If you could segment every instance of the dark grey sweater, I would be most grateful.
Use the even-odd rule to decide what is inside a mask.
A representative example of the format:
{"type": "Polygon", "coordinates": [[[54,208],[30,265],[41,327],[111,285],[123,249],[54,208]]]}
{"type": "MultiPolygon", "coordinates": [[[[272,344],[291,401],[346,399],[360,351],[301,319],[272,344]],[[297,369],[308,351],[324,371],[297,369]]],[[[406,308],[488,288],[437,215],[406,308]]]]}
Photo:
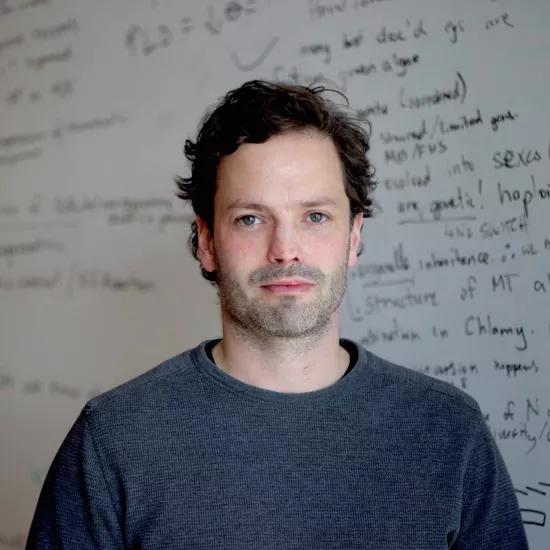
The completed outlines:
{"type": "Polygon", "coordinates": [[[206,353],[218,340],[208,340],[132,380],[89,401],[65,439],[50,468],[38,501],[27,544],[28,549],[226,549],[320,550],[324,549],[399,550],[525,550],[527,545],[518,504],[507,469],[475,400],[451,385],[385,361],[350,340],[340,341],[355,357],[347,374],[332,386],[312,392],[293,394],[265,390],[239,381],[218,368],[206,353]]]}

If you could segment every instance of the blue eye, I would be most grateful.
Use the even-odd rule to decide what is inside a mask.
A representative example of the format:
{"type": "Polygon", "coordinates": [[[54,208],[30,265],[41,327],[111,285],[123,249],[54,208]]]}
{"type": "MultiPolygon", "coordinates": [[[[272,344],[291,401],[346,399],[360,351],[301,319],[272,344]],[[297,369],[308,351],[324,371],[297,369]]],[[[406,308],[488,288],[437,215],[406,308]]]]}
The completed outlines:
{"type": "MultiPolygon", "coordinates": [[[[327,215],[323,213],[319,212],[314,212],[308,215],[311,216],[315,216],[313,215],[320,216],[325,216],[323,217],[327,218],[327,215]]],[[[322,221],[320,220],[319,220],[317,221],[322,221]]]]}
{"type": "MultiPolygon", "coordinates": [[[[237,221],[238,224],[241,224],[242,221],[248,218],[256,218],[257,220],[257,216],[253,215],[247,215],[240,217],[237,221]]],[[[256,225],[254,224],[242,223],[242,225],[249,226],[256,225]]]]}
{"type": "MultiPolygon", "coordinates": [[[[251,227],[258,224],[254,223],[254,219],[259,220],[258,216],[249,214],[242,216],[236,220],[236,224],[248,227],[251,227]],[[252,223],[247,223],[247,220],[252,221],[252,223]]],[[[325,218],[329,218],[329,216],[323,213],[319,212],[313,212],[307,215],[309,217],[315,216],[318,217],[314,220],[310,220],[315,224],[319,225],[325,218]]]]}

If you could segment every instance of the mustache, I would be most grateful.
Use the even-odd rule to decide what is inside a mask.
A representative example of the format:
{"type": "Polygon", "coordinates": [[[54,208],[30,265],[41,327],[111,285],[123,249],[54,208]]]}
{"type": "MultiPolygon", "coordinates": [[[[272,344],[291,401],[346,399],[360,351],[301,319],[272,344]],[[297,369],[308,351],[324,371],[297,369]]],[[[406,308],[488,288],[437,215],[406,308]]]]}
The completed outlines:
{"type": "Polygon", "coordinates": [[[319,269],[299,264],[294,264],[289,267],[284,267],[272,266],[256,269],[250,276],[250,284],[261,284],[266,283],[276,279],[290,278],[297,277],[319,283],[323,282],[325,276],[319,269]]]}

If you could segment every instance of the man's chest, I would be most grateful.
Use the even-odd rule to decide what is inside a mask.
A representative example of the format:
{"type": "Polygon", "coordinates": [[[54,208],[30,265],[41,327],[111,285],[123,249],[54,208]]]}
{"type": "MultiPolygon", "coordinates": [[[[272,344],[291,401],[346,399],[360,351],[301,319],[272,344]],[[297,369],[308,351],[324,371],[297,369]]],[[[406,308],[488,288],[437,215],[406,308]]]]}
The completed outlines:
{"type": "Polygon", "coordinates": [[[329,442],[271,444],[239,440],[225,444],[218,442],[217,452],[210,452],[207,445],[182,452],[178,459],[161,458],[164,468],[151,471],[144,480],[135,479],[127,489],[127,538],[130,547],[147,549],[160,548],[211,549],[237,548],[336,549],[444,550],[448,548],[448,538],[459,528],[460,512],[458,478],[450,475],[447,459],[439,464],[417,452],[407,452],[407,445],[380,441],[378,450],[374,440],[350,441],[335,437],[329,442]]]}

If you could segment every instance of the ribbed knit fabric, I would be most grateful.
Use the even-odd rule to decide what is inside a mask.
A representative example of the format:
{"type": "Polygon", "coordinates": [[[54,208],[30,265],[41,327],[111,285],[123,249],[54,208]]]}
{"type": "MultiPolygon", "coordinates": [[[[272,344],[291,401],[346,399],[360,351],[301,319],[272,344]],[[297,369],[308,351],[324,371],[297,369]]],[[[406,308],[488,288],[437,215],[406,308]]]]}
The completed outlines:
{"type": "Polygon", "coordinates": [[[57,453],[43,485],[28,538],[27,549],[144,549],[221,550],[225,549],[322,550],[326,549],[397,550],[525,550],[527,544],[518,504],[509,474],[475,399],[451,385],[381,359],[354,342],[342,339],[340,343],[357,348],[357,362],[347,375],[325,389],[304,393],[283,393],[263,389],[241,382],[214,365],[204,348],[220,340],[208,340],[132,380],[87,402],[57,453]]]}

